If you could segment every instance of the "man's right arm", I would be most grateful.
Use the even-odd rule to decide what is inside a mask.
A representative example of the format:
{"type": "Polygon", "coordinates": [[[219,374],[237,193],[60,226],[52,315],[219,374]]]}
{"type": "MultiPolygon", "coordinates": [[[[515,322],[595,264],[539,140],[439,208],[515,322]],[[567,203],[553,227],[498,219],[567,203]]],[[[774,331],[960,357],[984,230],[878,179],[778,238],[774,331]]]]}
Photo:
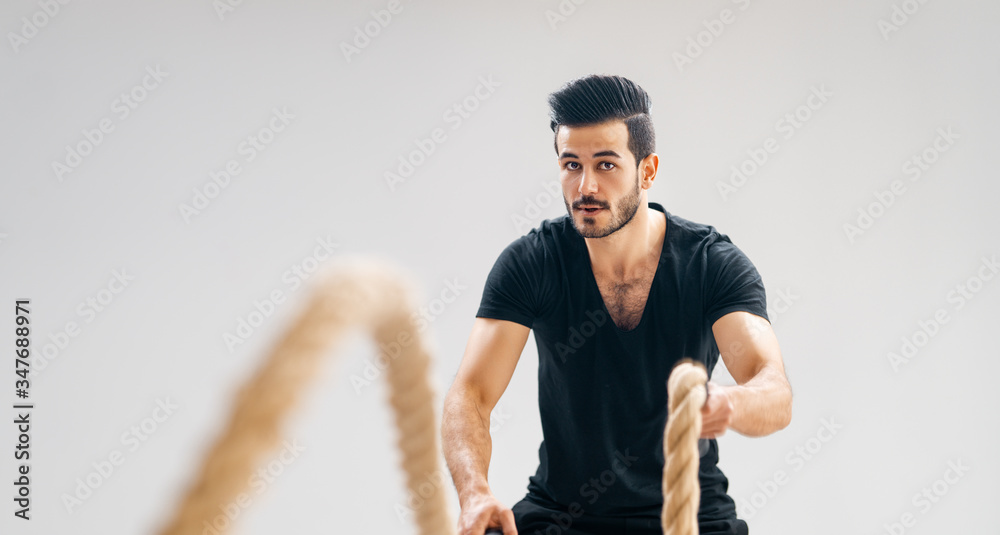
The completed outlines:
{"type": "Polygon", "coordinates": [[[487,478],[492,449],[490,433],[490,414],[509,383],[530,331],[527,326],[511,321],[477,317],[475,321],[456,377],[445,398],[442,422],[442,441],[445,458],[455,484],[462,510],[459,520],[459,535],[482,535],[487,527],[503,527],[505,535],[516,534],[513,513],[492,494],[487,478]]]}

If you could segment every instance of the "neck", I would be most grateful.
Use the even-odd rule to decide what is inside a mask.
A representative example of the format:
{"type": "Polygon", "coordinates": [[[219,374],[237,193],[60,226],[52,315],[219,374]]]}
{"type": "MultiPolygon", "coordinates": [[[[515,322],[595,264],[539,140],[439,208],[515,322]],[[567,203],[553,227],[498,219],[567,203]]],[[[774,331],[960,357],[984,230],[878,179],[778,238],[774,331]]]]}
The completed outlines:
{"type": "Polygon", "coordinates": [[[655,265],[658,261],[662,246],[665,229],[665,219],[660,212],[648,207],[648,202],[644,199],[630,222],[613,234],[602,238],[585,238],[592,268],[595,274],[621,280],[634,279],[647,272],[651,262],[655,265]]]}

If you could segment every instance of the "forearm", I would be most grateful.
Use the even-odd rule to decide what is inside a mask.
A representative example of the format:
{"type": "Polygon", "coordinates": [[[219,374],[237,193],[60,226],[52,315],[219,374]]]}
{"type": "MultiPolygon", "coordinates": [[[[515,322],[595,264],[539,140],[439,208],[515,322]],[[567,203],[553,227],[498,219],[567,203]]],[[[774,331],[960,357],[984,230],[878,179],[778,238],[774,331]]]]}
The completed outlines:
{"type": "Polygon", "coordinates": [[[724,387],[733,405],[733,415],[730,428],[745,436],[762,436],[770,434],[787,426],[791,418],[791,404],[792,396],[790,386],[782,371],[768,365],[761,368],[756,375],[744,384],[724,387]]]}
{"type": "Polygon", "coordinates": [[[460,504],[464,508],[469,498],[490,492],[487,479],[492,446],[489,430],[489,411],[479,406],[474,397],[464,390],[453,387],[445,401],[442,422],[442,436],[443,452],[458,494],[460,504]]]}

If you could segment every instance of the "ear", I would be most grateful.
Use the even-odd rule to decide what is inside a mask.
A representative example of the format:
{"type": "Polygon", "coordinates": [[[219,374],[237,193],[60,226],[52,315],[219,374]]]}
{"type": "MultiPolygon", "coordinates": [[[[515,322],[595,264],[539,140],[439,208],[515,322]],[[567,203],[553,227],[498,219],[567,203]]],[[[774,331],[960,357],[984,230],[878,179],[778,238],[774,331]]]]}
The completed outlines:
{"type": "Polygon", "coordinates": [[[638,167],[638,173],[641,185],[645,190],[652,186],[653,181],[655,180],[658,168],[658,155],[655,153],[651,153],[641,161],[638,167]]]}

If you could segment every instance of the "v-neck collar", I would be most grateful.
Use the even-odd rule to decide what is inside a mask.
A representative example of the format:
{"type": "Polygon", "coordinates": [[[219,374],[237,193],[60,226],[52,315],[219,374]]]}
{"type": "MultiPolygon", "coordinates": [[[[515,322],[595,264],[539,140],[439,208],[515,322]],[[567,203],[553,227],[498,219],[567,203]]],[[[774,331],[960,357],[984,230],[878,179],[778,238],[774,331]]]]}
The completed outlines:
{"type": "MultiPolygon", "coordinates": [[[[633,329],[626,330],[622,329],[614,322],[601,293],[594,274],[585,240],[573,226],[572,230],[576,235],[582,250],[584,265],[589,277],[590,290],[595,293],[603,311],[607,316],[615,331],[620,334],[627,335],[639,332],[646,322],[646,318],[649,316],[650,298],[653,294],[656,281],[660,278],[660,274],[667,252],[668,233],[670,232],[670,224],[665,210],[661,204],[649,201],[648,206],[662,213],[666,221],[664,235],[659,258],[644,305],[643,311],[639,321],[633,329]]],[[[574,224],[569,220],[569,225],[574,224]]]]}

